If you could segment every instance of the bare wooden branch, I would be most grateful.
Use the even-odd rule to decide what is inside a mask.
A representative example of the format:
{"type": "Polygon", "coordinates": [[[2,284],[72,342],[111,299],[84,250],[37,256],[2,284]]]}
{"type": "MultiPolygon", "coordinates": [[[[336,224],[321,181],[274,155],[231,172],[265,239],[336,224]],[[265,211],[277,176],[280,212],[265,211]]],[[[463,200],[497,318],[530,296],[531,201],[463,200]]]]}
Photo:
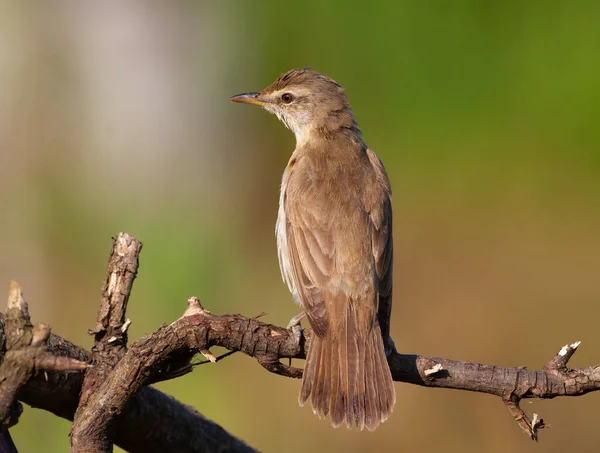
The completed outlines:
{"type": "MultiPolygon", "coordinates": [[[[139,373],[143,380],[133,386],[133,392],[145,384],[169,378],[174,361],[190,360],[194,350],[206,350],[213,346],[221,346],[233,351],[239,351],[258,360],[261,365],[273,372],[289,377],[301,377],[301,370],[281,364],[280,359],[302,359],[309,340],[302,332],[300,342],[293,332],[281,327],[266,324],[256,319],[235,315],[217,316],[196,307],[189,316],[184,316],[169,326],[164,326],[151,335],[143,338],[132,346],[114,371],[117,380],[106,381],[98,394],[107,395],[105,387],[116,387],[116,384],[125,385],[124,375],[139,373]]],[[[583,369],[567,369],[547,369],[532,371],[522,367],[503,367],[449,359],[402,354],[393,352],[388,359],[394,380],[429,387],[457,389],[487,393],[499,396],[519,424],[533,439],[537,439],[537,433],[544,425],[540,417],[534,425],[519,407],[519,400],[529,398],[553,398],[559,396],[576,396],[600,389],[600,367],[596,366],[583,369]]],[[[128,417],[127,426],[140,426],[140,420],[129,413],[131,405],[127,405],[128,395],[112,395],[111,403],[123,413],[117,424],[116,440],[121,446],[123,440],[119,436],[120,427],[128,417]]],[[[143,391],[151,391],[161,401],[148,410],[161,412],[165,403],[161,398],[169,399],[152,388],[145,387],[132,399],[144,405],[148,395],[143,391]]],[[[128,448],[129,451],[154,451],[146,445],[141,450],[128,448]]],[[[36,398],[36,406],[45,407],[43,403],[36,398]]],[[[204,451],[181,449],[178,451],[204,451]]]]}
{"type": "MultiPolygon", "coordinates": [[[[255,451],[216,423],[200,414],[195,408],[186,405],[152,387],[148,386],[141,389],[132,399],[115,424],[115,443],[128,452],[137,453],[160,453],[168,451],[187,452],[213,452],[217,451],[242,452],[251,452],[255,451]]],[[[76,410],[83,377],[82,373],[71,373],[66,376],[62,373],[48,372],[47,375],[39,375],[31,379],[20,393],[20,400],[29,405],[49,411],[61,417],[72,421],[76,410]]],[[[54,353],[70,354],[74,357],[91,359],[91,353],[53,334],[51,334],[49,342],[54,353]]]]}
{"type": "MultiPolygon", "coordinates": [[[[196,298],[190,298],[193,310],[187,309],[188,315],[135,343],[119,363],[108,381],[103,382],[95,402],[98,408],[109,407],[116,412],[123,410],[129,396],[118,389],[128,388],[134,392],[137,388],[168,376],[170,364],[174,361],[189,360],[194,352],[207,351],[213,346],[220,346],[252,356],[264,367],[270,371],[288,377],[301,377],[301,370],[281,363],[279,359],[304,358],[306,344],[310,341],[302,335],[300,340],[289,330],[237,315],[216,316],[203,309],[196,298]]],[[[576,396],[600,389],[600,366],[583,369],[566,369],[566,361],[562,360],[559,369],[547,366],[544,370],[532,371],[522,367],[503,367],[456,360],[400,354],[395,351],[388,357],[394,380],[423,386],[465,390],[491,394],[499,396],[523,430],[533,439],[537,440],[538,432],[545,424],[536,414],[535,420],[529,419],[519,406],[520,400],[528,398],[553,398],[557,396],[576,396]]]]}
{"type": "Polygon", "coordinates": [[[142,247],[142,243],[126,233],[119,233],[117,237],[113,239],[113,244],[108,264],[108,271],[102,292],[102,299],[96,325],[93,334],[111,337],[115,335],[121,336],[125,334],[127,329],[123,329],[124,325],[130,325],[126,320],[126,310],[133,283],[136,277],[139,264],[139,257],[142,247]]]}
{"type": "Polygon", "coordinates": [[[8,307],[6,317],[3,321],[4,330],[1,339],[3,358],[0,368],[0,447],[5,453],[17,451],[7,429],[17,423],[22,411],[22,405],[17,400],[18,393],[33,375],[41,371],[57,371],[64,372],[79,371],[85,369],[88,365],[84,362],[68,357],[58,357],[47,350],[47,342],[50,335],[50,327],[42,324],[33,326],[29,316],[27,303],[24,298],[20,286],[15,282],[11,280],[9,287],[8,307]]]}
{"type": "Polygon", "coordinates": [[[107,276],[103,286],[101,303],[95,328],[89,333],[95,336],[95,343],[92,349],[92,362],[95,367],[85,374],[79,404],[75,415],[71,433],[71,451],[76,452],[83,451],[112,451],[114,432],[109,433],[98,431],[95,421],[95,415],[88,410],[88,400],[96,392],[98,387],[125,353],[127,342],[127,328],[131,322],[126,319],[126,307],[137,272],[142,243],[125,233],[120,233],[113,241],[109,259],[107,276]]]}
{"type": "MultiPolygon", "coordinates": [[[[115,443],[127,451],[134,453],[142,452],[159,453],[167,451],[190,452],[210,452],[219,451],[242,452],[253,452],[254,450],[232,435],[217,424],[201,415],[198,411],[151,387],[145,387],[135,395],[123,414],[119,418],[115,428],[115,443]]],[[[24,385],[19,393],[19,400],[31,406],[46,410],[58,416],[72,421],[77,407],[83,379],[83,373],[70,373],[66,375],[61,372],[48,371],[34,376],[24,385]]],[[[48,342],[48,349],[53,355],[72,358],[84,362],[91,361],[91,352],[85,350],[56,335],[51,333],[48,342]]],[[[0,312],[0,343],[5,343],[4,314],[0,312]]]]}
{"type": "MultiPolygon", "coordinates": [[[[137,271],[142,244],[134,238],[125,233],[120,233],[114,240],[108,263],[108,273],[103,287],[101,304],[95,329],[91,332],[96,337],[92,353],[92,362],[95,367],[87,372],[83,381],[81,395],[75,414],[71,435],[71,452],[111,452],[113,442],[122,442],[125,436],[129,451],[217,451],[221,449],[232,451],[255,451],[211,421],[205,419],[193,409],[185,407],[154,389],[144,388],[142,379],[134,379],[132,388],[124,387],[107,391],[103,383],[115,381],[119,375],[118,366],[126,352],[127,329],[131,321],[126,319],[126,307],[137,271]],[[127,418],[134,419],[144,416],[143,422],[148,432],[142,435],[139,424],[134,422],[128,423],[127,418]],[[121,406],[103,403],[114,396],[125,402],[121,406]],[[165,427],[165,423],[161,416],[176,421],[176,426],[165,427]],[[125,403],[129,414],[119,418],[119,425],[114,423],[116,417],[122,414],[125,403]],[[123,425],[132,427],[130,432],[123,429],[123,425]],[[158,430],[163,438],[156,440],[158,430]],[[187,432],[182,426],[187,421],[187,432]],[[151,436],[155,442],[146,442],[151,436]]],[[[179,375],[189,372],[191,355],[182,361],[174,360],[169,366],[179,370],[179,375]]]]}
{"type": "Polygon", "coordinates": [[[16,409],[18,392],[34,374],[40,371],[57,371],[64,372],[85,370],[88,366],[86,363],[69,357],[58,357],[48,351],[46,346],[50,333],[50,328],[45,325],[32,326],[29,315],[27,303],[24,298],[20,286],[12,280],[9,287],[8,308],[5,320],[6,350],[0,369],[0,429],[6,429],[16,423],[15,414],[20,414],[20,408],[16,409]]]}
{"type": "MultiPolygon", "coordinates": [[[[293,331],[239,315],[216,316],[204,309],[197,298],[191,297],[182,317],[168,326],[163,326],[126,349],[126,333],[129,322],[125,316],[126,305],[135,276],[141,244],[128,235],[120,234],[113,244],[106,283],[103,292],[102,304],[94,334],[96,340],[92,354],[51,334],[41,327],[35,333],[31,326],[28,332],[18,331],[31,345],[46,342],[50,354],[75,360],[94,361],[94,368],[86,371],[86,380],[92,376],[90,388],[83,385],[85,397],[81,398],[73,429],[74,451],[112,451],[113,440],[129,451],[255,451],[220,427],[188,407],[148,386],[155,382],[176,377],[192,371],[191,358],[201,352],[210,362],[219,360],[209,351],[212,346],[222,346],[232,352],[238,351],[256,359],[266,370],[288,377],[300,378],[303,370],[291,366],[291,359],[303,359],[310,344],[310,332],[297,329],[293,331]],[[282,364],[281,359],[290,359],[290,365],[282,364]],[[93,439],[91,443],[82,441],[87,436],[93,439]]],[[[521,367],[503,367],[449,359],[402,354],[392,350],[388,359],[394,380],[429,387],[448,388],[480,392],[498,396],[520,426],[532,439],[537,440],[539,430],[544,427],[544,421],[535,413],[530,419],[519,406],[521,400],[528,398],[553,398],[557,396],[576,396],[600,389],[600,366],[570,370],[566,364],[581,343],[577,342],[562,348],[541,370],[531,371],[521,367]]],[[[57,364],[47,375],[45,380],[35,377],[27,380],[20,398],[30,404],[47,409],[65,418],[72,418],[78,403],[78,396],[84,380],[81,373],[64,376],[57,364]]],[[[7,331],[7,342],[22,341],[15,338],[7,331]]],[[[16,299],[11,306],[14,310],[21,305],[16,299]]],[[[7,325],[15,321],[7,315],[7,325]]]]}
{"type": "MultiPolygon", "coordinates": [[[[254,358],[273,372],[289,377],[301,377],[301,372],[289,371],[298,369],[286,366],[280,368],[276,365],[280,359],[303,359],[310,340],[309,332],[303,331],[299,338],[290,330],[238,315],[217,316],[203,309],[196,298],[191,298],[190,303],[198,305],[193,314],[181,318],[171,325],[162,327],[153,334],[143,338],[134,344],[124,358],[121,367],[131,373],[140,373],[148,383],[154,382],[157,376],[162,374],[171,361],[167,356],[182,358],[190,357],[194,351],[207,350],[214,346],[221,346],[233,351],[239,351],[254,358]]],[[[388,359],[394,380],[422,386],[465,390],[491,394],[503,398],[507,395],[520,399],[535,398],[548,399],[560,396],[578,396],[600,389],[600,365],[583,369],[568,369],[564,357],[570,357],[579,343],[574,343],[566,353],[557,353],[563,358],[560,367],[547,365],[543,370],[529,370],[523,367],[506,367],[456,360],[399,353],[393,350],[388,359]]]]}

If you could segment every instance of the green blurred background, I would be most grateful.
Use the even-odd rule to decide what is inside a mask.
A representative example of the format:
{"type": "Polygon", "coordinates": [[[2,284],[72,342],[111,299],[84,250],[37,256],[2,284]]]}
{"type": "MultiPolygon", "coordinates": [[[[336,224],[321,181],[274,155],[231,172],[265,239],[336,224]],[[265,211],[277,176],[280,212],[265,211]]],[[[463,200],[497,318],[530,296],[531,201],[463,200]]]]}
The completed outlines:
{"type": "MultiPolygon", "coordinates": [[[[538,369],[565,343],[583,341],[570,365],[580,368],[600,362],[600,126],[600,2],[461,1],[331,2],[228,1],[113,1],[2,2],[0,15],[0,282],[16,279],[24,289],[35,321],[51,324],[55,332],[85,347],[92,345],[86,330],[94,325],[111,237],[124,230],[144,242],[140,271],[130,302],[131,341],[180,316],[190,295],[197,295],[213,313],[269,314],[264,320],[283,326],[298,311],[279,275],[274,233],[280,177],[295,143],[292,134],[265,112],[227,102],[234,93],[259,90],[291,67],[311,66],[345,85],[365,138],[387,166],[394,192],[395,275],[393,336],[400,351],[538,369]]],[[[269,374],[248,356],[236,355],[159,386],[261,450],[272,452],[337,452],[439,450],[447,452],[592,452],[600,449],[600,395],[523,403],[527,413],[539,412],[550,425],[537,446],[523,435],[497,397],[398,384],[396,413],[374,433],[335,429],[296,403],[300,382],[269,374]]],[[[67,452],[69,423],[37,409],[28,408],[12,432],[20,451],[67,452]]]]}

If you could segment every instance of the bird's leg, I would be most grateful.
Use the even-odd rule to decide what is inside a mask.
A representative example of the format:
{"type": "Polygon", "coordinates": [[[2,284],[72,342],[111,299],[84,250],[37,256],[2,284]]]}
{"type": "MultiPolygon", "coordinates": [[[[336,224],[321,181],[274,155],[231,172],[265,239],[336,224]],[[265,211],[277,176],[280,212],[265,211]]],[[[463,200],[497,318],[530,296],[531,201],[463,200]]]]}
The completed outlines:
{"type": "Polygon", "coordinates": [[[289,320],[287,327],[288,330],[294,330],[294,328],[301,325],[301,321],[306,315],[306,313],[307,312],[303,311],[289,320]]]}
{"type": "Polygon", "coordinates": [[[289,323],[288,321],[287,329],[292,331],[295,335],[298,341],[299,341],[301,334],[302,330],[301,321],[306,315],[306,311],[302,311],[297,315],[290,319],[289,323]]]}
{"type": "MultiPolygon", "coordinates": [[[[306,312],[304,310],[292,318],[288,321],[287,329],[292,331],[295,337],[298,344],[300,343],[302,332],[301,320],[306,316],[306,312]]],[[[289,362],[289,366],[291,366],[292,360],[290,357],[289,362]]]]}

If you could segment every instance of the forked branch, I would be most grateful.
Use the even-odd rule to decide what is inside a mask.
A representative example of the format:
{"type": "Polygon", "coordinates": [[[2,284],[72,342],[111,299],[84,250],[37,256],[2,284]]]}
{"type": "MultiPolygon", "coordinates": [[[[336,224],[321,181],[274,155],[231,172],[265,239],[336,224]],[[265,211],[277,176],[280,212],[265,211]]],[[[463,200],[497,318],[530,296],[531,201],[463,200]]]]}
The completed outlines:
{"type": "MultiPolygon", "coordinates": [[[[27,365],[26,380],[16,383],[16,389],[0,386],[0,411],[6,421],[18,388],[20,399],[31,405],[49,410],[71,420],[78,409],[73,429],[73,451],[112,451],[112,443],[117,442],[130,451],[213,451],[217,446],[228,451],[255,451],[225,430],[186,406],[147,385],[192,372],[191,359],[200,352],[211,361],[216,360],[210,351],[211,346],[219,346],[254,357],[268,371],[287,377],[300,378],[303,370],[281,362],[291,359],[303,359],[310,344],[310,332],[287,329],[262,322],[257,318],[238,315],[215,315],[204,309],[197,298],[191,297],[181,318],[142,338],[127,349],[127,325],[125,310],[136,272],[141,243],[122,232],[114,241],[98,319],[94,330],[95,342],[92,354],[48,332],[36,335],[27,315],[26,322],[30,338],[24,342],[34,348],[43,344],[44,360],[34,367],[27,365]],[[45,377],[39,378],[39,369],[46,369],[45,377]],[[92,369],[82,364],[82,360],[93,364],[92,369]]],[[[536,441],[544,422],[536,413],[530,419],[519,406],[521,399],[580,395],[600,389],[600,366],[570,370],[566,364],[579,346],[578,342],[564,347],[540,370],[532,371],[522,367],[506,367],[392,352],[388,360],[394,380],[422,386],[467,390],[499,396],[521,428],[536,441]]],[[[23,330],[19,321],[15,324],[9,307],[7,314],[6,339],[23,330]]],[[[5,335],[0,330],[0,343],[5,335]]],[[[5,352],[5,364],[10,356],[5,352]]]]}

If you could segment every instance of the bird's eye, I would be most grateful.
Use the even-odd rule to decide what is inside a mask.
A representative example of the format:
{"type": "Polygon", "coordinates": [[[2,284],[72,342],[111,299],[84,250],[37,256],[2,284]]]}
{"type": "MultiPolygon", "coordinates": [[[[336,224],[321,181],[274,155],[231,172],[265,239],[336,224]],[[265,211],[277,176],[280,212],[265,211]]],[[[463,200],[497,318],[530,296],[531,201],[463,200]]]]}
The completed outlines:
{"type": "Polygon", "coordinates": [[[290,93],[285,93],[281,95],[281,99],[284,103],[288,104],[292,102],[294,100],[294,96],[290,93]]]}

